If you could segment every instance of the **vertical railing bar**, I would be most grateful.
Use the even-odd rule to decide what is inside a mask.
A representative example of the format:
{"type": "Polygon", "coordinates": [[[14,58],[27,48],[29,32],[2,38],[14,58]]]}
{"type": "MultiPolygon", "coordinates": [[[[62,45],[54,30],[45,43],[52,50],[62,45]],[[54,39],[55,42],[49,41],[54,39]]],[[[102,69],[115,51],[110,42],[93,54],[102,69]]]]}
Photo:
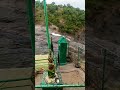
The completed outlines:
{"type": "Polygon", "coordinates": [[[80,47],[78,45],[78,63],[80,63],[80,55],[81,51],[80,53],[80,47]]]}
{"type": "Polygon", "coordinates": [[[50,37],[48,27],[48,15],[47,11],[46,0],[44,0],[44,13],[45,19],[46,29],[46,33],[48,45],[48,48],[51,49],[51,46],[50,48],[51,44],[50,41],[50,37]]]}

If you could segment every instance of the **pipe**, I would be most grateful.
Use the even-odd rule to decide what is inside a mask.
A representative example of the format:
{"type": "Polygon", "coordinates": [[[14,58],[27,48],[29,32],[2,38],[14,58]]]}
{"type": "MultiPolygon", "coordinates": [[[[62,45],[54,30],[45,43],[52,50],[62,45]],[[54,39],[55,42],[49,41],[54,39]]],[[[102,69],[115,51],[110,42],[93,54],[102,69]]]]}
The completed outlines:
{"type": "Polygon", "coordinates": [[[80,47],[78,47],[78,63],[80,63],[80,47]]]}
{"type": "Polygon", "coordinates": [[[80,63],[80,57],[81,59],[80,55],[81,55],[83,51],[82,47],[81,49],[79,45],[78,48],[78,59],[80,63]]]}
{"type": "Polygon", "coordinates": [[[48,48],[51,49],[50,36],[49,36],[48,23],[48,17],[46,4],[46,0],[44,0],[44,14],[46,27],[46,33],[48,45],[48,48]]]}
{"type": "Polygon", "coordinates": [[[71,84],[73,85],[67,84],[63,84],[65,85],[35,85],[35,88],[56,88],[69,87],[85,87],[85,85],[83,84],[71,84]]]}
{"type": "MultiPolygon", "coordinates": [[[[29,28],[31,36],[31,43],[34,56],[35,54],[35,28],[34,19],[32,5],[32,0],[27,0],[27,11],[29,24],[29,28]]],[[[33,59],[33,61],[34,61],[34,60],[33,59]]]]}

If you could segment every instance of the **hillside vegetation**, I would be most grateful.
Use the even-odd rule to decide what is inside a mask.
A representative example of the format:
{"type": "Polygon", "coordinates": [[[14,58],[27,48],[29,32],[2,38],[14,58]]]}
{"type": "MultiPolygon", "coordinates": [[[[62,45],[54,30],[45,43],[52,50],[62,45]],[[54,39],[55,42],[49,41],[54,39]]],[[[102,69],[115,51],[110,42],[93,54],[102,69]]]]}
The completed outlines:
{"type": "MultiPolygon", "coordinates": [[[[56,5],[53,1],[53,3],[47,5],[48,14],[49,24],[50,25],[54,25],[58,27],[60,32],[65,32],[71,34],[75,34],[75,32],[79,32],[81,29],[82,31],[85,25],[85,11],[83,10],[78,9],[80,8],[75,8],[73,7],[69,4],[65,5],[56,5]]],[[[38,24],[44,23],[44,9],[43,2],[36,1],[35,6],[35,23],[38,24]]]]}

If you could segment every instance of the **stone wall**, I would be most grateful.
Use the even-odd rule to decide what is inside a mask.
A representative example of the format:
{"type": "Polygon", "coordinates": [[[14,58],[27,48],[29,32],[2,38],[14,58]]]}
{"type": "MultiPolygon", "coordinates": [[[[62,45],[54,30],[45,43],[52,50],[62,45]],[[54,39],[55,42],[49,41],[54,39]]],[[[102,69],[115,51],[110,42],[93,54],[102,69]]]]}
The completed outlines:
{"type": "Polygon", "coordinates": [[[114,0],[109,0],[109,2],[108,4],[107,1],[102,1],[95,0],[97,1],[93,3],[89,2],[86,3],[89,4],[90,7],[85,10],[91,12],[87,15],[86,20],[86,43],[86,65],[86,83],[89,83],[90,86],[94,85],[95,90],[101,90],[103,78],[103,72],[105,76],[104,82],[104,86],[105,90],[119,90],[120,83],[117,82],[120,82],[120,78],[117,76],[120,75],[119,69],[120,70],[120,49],[120,40],[119,36],[120,32],[119,28],[120,28],[119,24],[120,22],[120,17],[119,19],[120,14],[118,12],[120,11],[119,7],[120,9],[119,1],[117,2],[112,1],[114,0]],[[104,60],[103,62],[104,58],[105,55],[103,55],[102,50],[103,48],[107,49],[107,50],[112,52],[114,54],[109,54],[111,53],[107,52],[107,57],[105,65],[105,69],[103,70],[104,60]],[[95,42],[96,43],[91,43],[91,42],[95,42]],[[100,47],[101,45],[103,47],[100,47]],[[105,4],[106,2],[106,5],[103,4],[105,4]],[[97,43],[98,45],[96,45],[97,43]],[[99,44],[100,46],[98,46],[99,44]],[[99,4],[100,3],[102,4],[99,4]],[[105,73],[104,71],[105,70],[105,73]]]}
{"type": "Polygon", "coordinates": [[[32,54],[33,56],[31,46],[30,34],[28,28],[28,19],[26,11],[27,7],[26,0],[0,0],[0,68],[6,68],[23,67],[28,67],[33,66],[33,59],[32,54]]]}

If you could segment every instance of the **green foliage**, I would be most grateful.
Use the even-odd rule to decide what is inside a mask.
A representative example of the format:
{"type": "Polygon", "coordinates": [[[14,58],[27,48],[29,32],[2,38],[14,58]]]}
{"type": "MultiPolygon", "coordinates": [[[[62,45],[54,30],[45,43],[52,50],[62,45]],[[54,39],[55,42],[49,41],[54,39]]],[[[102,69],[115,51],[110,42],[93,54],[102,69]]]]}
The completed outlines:
{"type": "MultiPolygon", "coordinates": [[[[52,24],[57,26],[61,32],[67,32],[65,33],[75,34],[75,32],[77,32],[82,28],[84,28],[85,24],[85,11],[83,10],[78,9],[80,8],[75,8],[70,5],[71,4],[63,5],[56,5],[53,1],[53,3],[47,5],[48,15],[49,20],[49,24],[52,24]]],[[[39,24],[44,21],[44,15],[43,2],[38,2],[37,0],[36,4],[35,13],[35,20],[36,24],[39,24]]]]}

